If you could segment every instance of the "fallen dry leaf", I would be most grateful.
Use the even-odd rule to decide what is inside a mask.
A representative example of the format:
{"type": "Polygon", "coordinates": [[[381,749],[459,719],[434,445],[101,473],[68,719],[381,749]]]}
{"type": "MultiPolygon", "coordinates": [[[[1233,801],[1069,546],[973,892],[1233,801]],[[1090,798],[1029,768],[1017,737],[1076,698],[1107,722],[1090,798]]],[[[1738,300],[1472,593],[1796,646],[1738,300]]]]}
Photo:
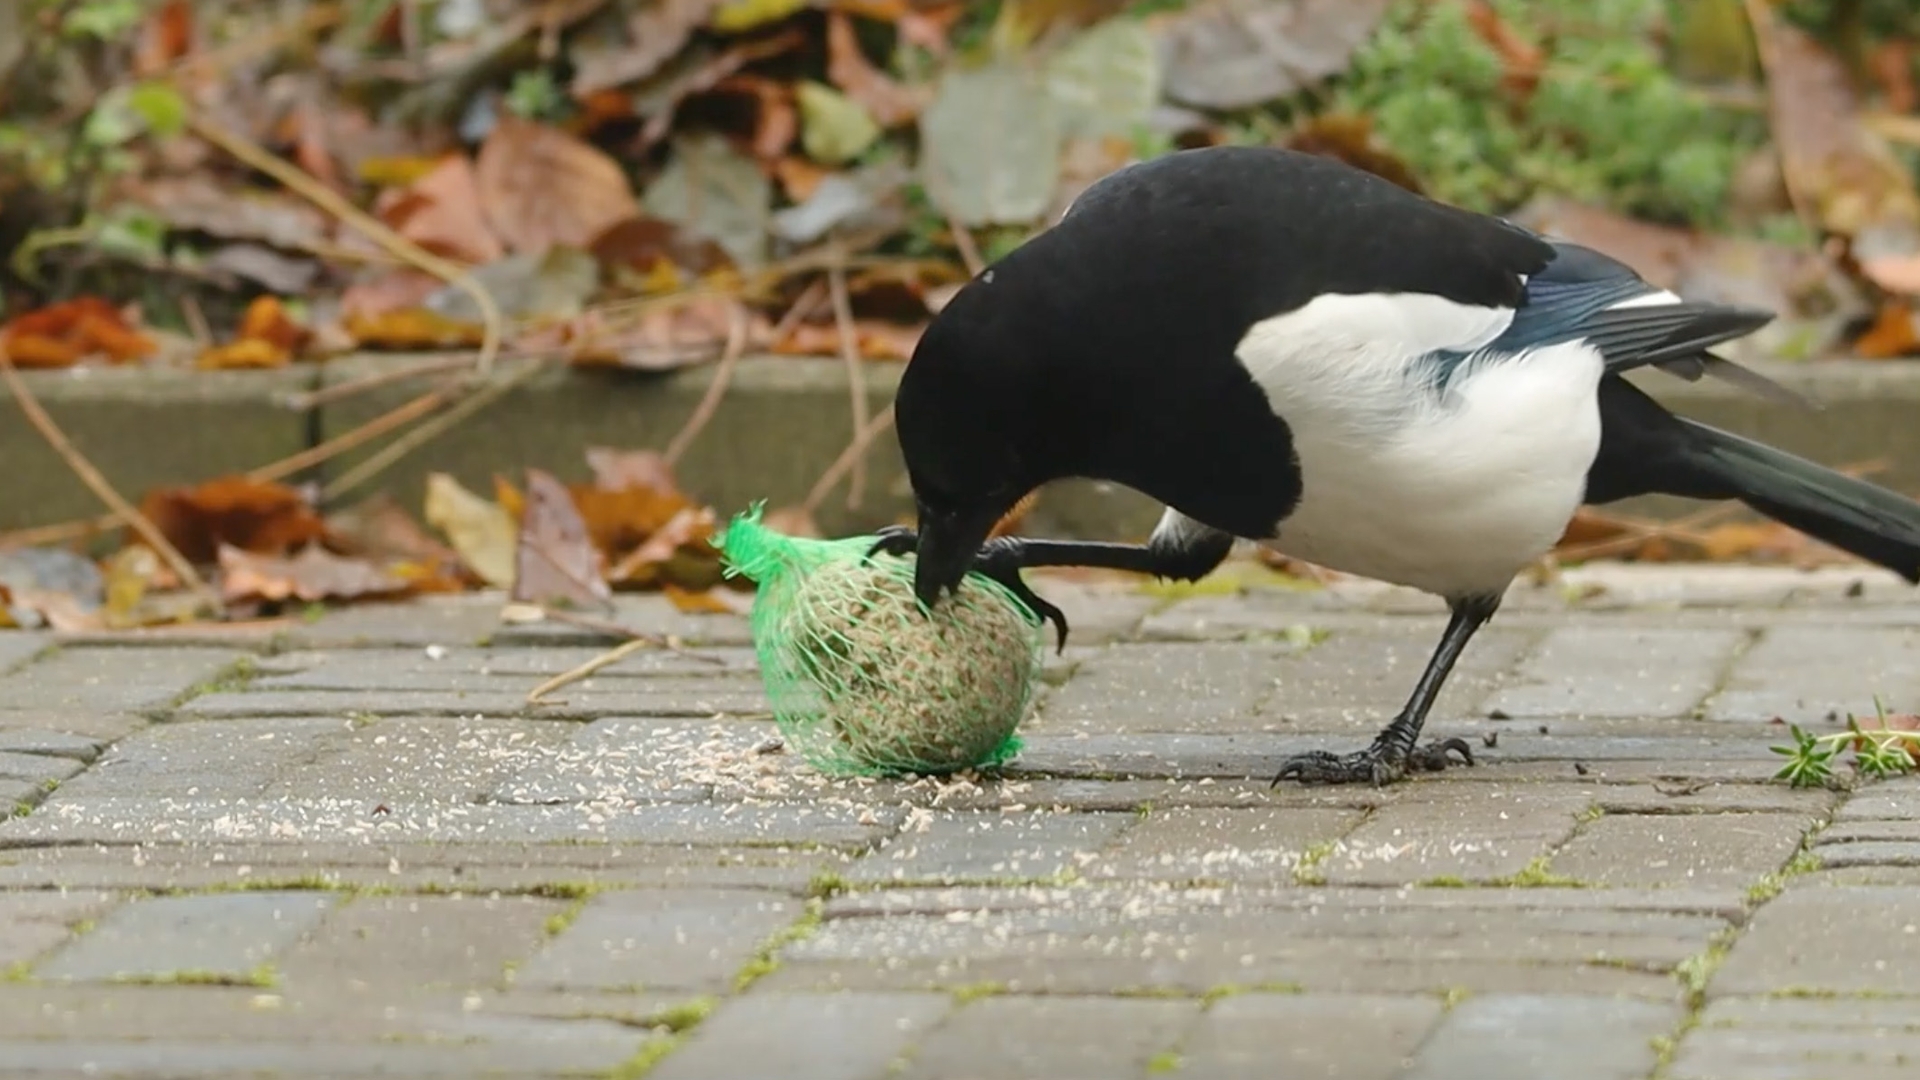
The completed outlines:
{"type": "MultiPolygon", "coordinates": [[[[911,359],[925,326],[857,319],[854,323],[856,350],[861,359],[902,361],[911,359]]],[[[770,344],[770,351],[782,355],[837,356],[841,355],[841,335],[835,324],[803,323],[794,326],[785,337],[770,344]]]]}
{"type": "Polygon", "coordinates": [[[596,50],[575,50],[575,71],[570,90],[577,99],[643,79],[653,74],[685,45],[693,32],[711,16],[719,0],[660,0],[643,6],[627,18],[627,47],[596,50]]]}
{"type": "Polygon", "coordinates": [[[631,488],[647,489],[668,493],[678,493],[679,489],[670,464],[660,452],[646,449],[619,449],[611,447],[593,446],[585,449],[585,458],[593,476],[594,484],[602,490],[615,491],[631,488]]]}
{"type": "MultiPolygon", "coordinates": [[[[1784,176],[1796,199],[1825,231],[1852,238],[1887,230],[1912,234],[1907,241],[1920,240],[1920,194],[1916,194],[1912,178],[1882,140],[1862,122],[1860,102],[1845,65],[1813,36],[1782,20],[1759,0],[1748,1],[1766,77],[1773,135],[1780,150],[1784,176]]],[[[1876,257],[1914,252],[1874,252],[1876,257]]]]}
{"type": "Polygon", "coordinates": [[[829,58],[827,73],[831,82],[851,98],[860,103],[883,128],[890,128],[913,120],[925,106],[927,99],[921,89],[901,84],[873,65],[861,48],[850,19],[839,10],[828,15],[827,43],[829,58]]]}
{"type": "Polygon", "coordinates": [[[417,563],[459,563],[459,554],[433,537],[386,492],[380,492],[348,507],[328,514],[325,520],[336,547],[344,553],[387,562],[401,561],[417,563]]]}
{"type": "Polygon", "coordinates": [[[690,614],[709,614],[728,615],[737,613],[734,605],[727,602],[724,596],[711,589],[699,590],[690,590],[667,582],[661,590],[677,611],[690,614]]]}
{"type": "Polygon", "coordinates": [[[536,332],[525,339],[529,347],[556,335],[566,348],[571,362],[588,366],[610,366],[649,371],[669,370],[714,359],[722,353],[739,301],[725,296],[697,295],[689,299],[655,306],[634,317],[626,317],[611,325],[600,313],[589,312],[561,328],[536,332]]]}
{"type": "Polygon", "coordinates": [[[312,603],[333,600],[349,600],[374,596],[391,597],[411,591],[410,583],[387,570],[361,559],[339,556],[316,544],[304,547],[291,557],[255,554],[222,544],[218,552],[221,596],[227,603],[301,601],[312,603]]]}
{"type": "Polygon", "coordinates": [[[484,339],[484,329],[479,325],[450,319],[430,310],[414,307],[369,316],[354,312],[347,314],[344,323],[346,331],[359,346],[368,349],[421,350],[444,348],[478,347],[484,339]]]}
{"type": "Polygon", "coordinates": [[[1287,144],[1290,149],[1333,158],[1378,176],[1417,193],[1424,190],[1413,170],[1374,137],[1372,119],[1364,114],[1328,112],[1316,115],[1295,129],[1287,144]]]}
{"type": "Polygon", "coordinates": [[[526,121],[503,113],[479,151],[476,173],[481,206],[490,225],[512,251],[541,253],[556,243],[584,249],[603,231],[623,219],[638,216],[640,208],[625,174],[617,162],[593,146],[558,129],[526,121]]]}
{"type": "Polygon", "coordinates": [[[516,576],[517,522],[508,510],[473,493],[448,474],[436,472],[427,477],[423,514],[428,524],[441,531],[469,568],[491,587],[510,588],[516,576]]]}
{"type": "Polygon", "coordinates": [[[510,600],[546,606],[610,608],[612,593],[605,576],[605,558],[590,538],[585,521],[566,487],[547,471],[529,468],[516,549],[516,574],[510,600]]]}
{"type": "Polygon", "coordinates": [[[1867,55],[1867,66],[1884,94],[1886,111],[1896,114],[1910,113],[1920,109],[1920,85],[1916,85],[1916,42],[1909,39],[1880,42],[1867,55]]]}
{"type": "Polygon", "coordinates": [[[232,546],[253,553],[280,555],[328,538],[326,527],[307,492],[285,485],[232,474],[191,487],[161,488],[150,492],[141,500],[140,509],[188,561],[201,565],[214,562],[220,545],[232,546]]]}
{"type": "Polygon", "coordinates": [[[1886,359],[1911,355],[1920,355],[1920,310],[1913,305],[1898,299],[1888,299],[1881,307],[1871,327],[1854,342],[1854,352],[1861,357],[1872,359],[1886,359]]]}
{"type": "Polygon", "coordinates": [[[306,251],[325,248],[335,229],[329,216],[291,193],[235,188],[219,184],[206,175],[197,173],[143,180],[131,187],[130,198],[176,230],[202,232],[226,240],[252,240],[283,248],[306,251]]]}
{"type": "Polygon", "coordinates": [[[1167,96],[1186,105],[1210,108],[1239,108],[1277,100],[1345,71],[1355,50],[1368,39],[1391,5],[1388,0],[1208,0],[1153,18],[1166,63],[1167,96]]]}
{"type": "Polygon", "coordinates": [[[81,296],[20,314],[0,329],[0,347],[5,347],[16,366],[23,368],[53,368],[70,366],[89,357],[99,356],[118,364],[150,358],[159,350],[155,339],[129,325],[125,315],[100,297],[81,296]]]}
{"type": "Polygon", "coordinates": [[[671,222],[645,215],[619,221],[594,238],[589,250],[615,283],[644,283],[644,291],[675,291],[689,287],[699,277],[733,267],[733,261],[719,244],[671,222]]]}
{"type": "Polygon", "coordinates": [[[145,21],[140,30],[132,61],[134,74],[144,77],[156,75],[187,54],[192,43],[192,10],[187,0],[166,0],[145,21]]]}
{"type": "Polygon", "coordinates": [[[405,187],[384,189],[373,206],[376,214],[399,234],[433,253],[476,264],[492,262],[506,253],[482,209],[474,167],[465,156],[450,155],[405,187]]]}
{"type": "Polygon", "coordinates": [[[1526,39],[1511,23],[1503,19],[1488,0],[1468,0],[1467,17],[1474,30],[1500,57],[1504,67],[1503,86],[1516,97],[1523,99],[1537,87],[1545,64],[1545,52],[1539,45],[1526,39]]]}
{"type": "Polygon", "coordinates": [[[287,365],[311,337],[311,332],[293,321],[278,298],[262,295],[249,304],[233,343],[204,350],[195,363],[203,369],[270,368],[287,365]]]}
{"type": "Polygon", "coordinates": [[[705,545],[717,528],[716,516],[711,508],[686,506],[648,536],[645,541],[622,558],[608,576],[617,583],[627,584],[649,581],[659,577],[660,568],[671,562],[682,550],[688,548],[709,550],[705,545]]]}

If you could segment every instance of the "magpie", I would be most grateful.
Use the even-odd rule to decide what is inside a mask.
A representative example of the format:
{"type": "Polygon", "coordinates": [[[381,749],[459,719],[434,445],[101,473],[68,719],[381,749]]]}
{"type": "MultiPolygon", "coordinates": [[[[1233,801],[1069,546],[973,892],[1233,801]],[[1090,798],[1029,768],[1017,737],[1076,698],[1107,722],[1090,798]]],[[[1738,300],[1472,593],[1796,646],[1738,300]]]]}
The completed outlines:
{"type": "Polygon", "coordinates": [[[1014,589],[1067,640],[1066,618],[1023,583],[1022,568],[1079,564],[1191,581],[1213,571],[1243,539],[1337,571],[1416,588],[1445,600],[1451,618],[1404,706],[1364,749],[1344,755],[1318,750],[1285,759],[1273,781],[1383,784],[1473,758],[1463,739],[1418,742],[1428,712],[1464,647],[1497,610],[1514,578],[1558,541],[1578,507],[1654,493],[1735,501],[1920,583],[1920,503],[1757,442],[1674,415],[1623,376],[1645,366],[1688,379],[1710,374],[1769,394],[1787,391],[1709,351],[1769,323],[1772,312],[1682,299],[1602,253],[1429,198],[1331,158],[1274,148],[1217,147],[1174,152],[1127,166],[1089,186],[1054,225],[968,280],[925,330],[897,386],[895,424],[917,510],[917,527],[884,528],[869,553],[913,554],[914,592],[931,606],[975,569],[1014,589]],[[989,536],[1000,517],[1037,486],[1070,476],[1118,482],[1165,505],[1145,544],[989,536]]]}

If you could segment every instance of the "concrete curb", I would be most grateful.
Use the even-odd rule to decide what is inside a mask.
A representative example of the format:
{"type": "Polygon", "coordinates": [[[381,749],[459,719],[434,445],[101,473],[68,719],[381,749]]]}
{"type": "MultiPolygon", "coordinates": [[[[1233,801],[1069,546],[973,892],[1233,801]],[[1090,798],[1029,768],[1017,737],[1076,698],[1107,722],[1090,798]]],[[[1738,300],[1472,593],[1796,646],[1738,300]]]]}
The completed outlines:
{"type": "MultiPolygon", "coordinates": [[[[368,355],[285,371],[214,373],[119,369],[27,373],[29,384],[84,452],[131,498],[159,485],[188,484],[257,466],[342,433],[424,391],[424,379],[376,391],[309,412],[289,410],[279,399],[320,383],[335,384],[424,358],[368,355]]],[[[694,409],[715,371],[705,366],[666,374],[554,368],[513,389],[478,416],[421,447],[356,495],[384,489],[412,509],[420,505],[426,473],[444,470],[485,493],[495,473],[512,476],[531,464],[570,480],[586,477],[586,446],[663,447],[694,409]]],[[[1863,361],[1755,362],[1753,366],[1825,405],[1821,411],[1800,410],[1762,400],[1717,382],[1686,383],[1656,374],[1635,380],[1681,413],[1830,464],[1885,461],[1875,480],[1908,492],[1920,490],[1920,365],[1863,361]]],[[[799,501],[845,446],[851,434],[845,370],[838,360],[756,357],[742,360],[725,401],[680,466],[683,485],[728,513],[762,497],[775,506],[799,501]]],[[[99,506],[23,419],[0,388],[0,530],[97,513],[99,506]]],[[[1138,536],[1152,525],[1158,507],[1138,495],[1109,485],[1074,482],[1050,490],[1033,522],[1034,531],[1100,537],[1138,536]]],[[[870,451],[867,496],[858,510],[847,510],[844,488],[822,509],[821,524],[833,533],[860,531],[911,512],[896,442],[889,435],[870,451]]],[[[876,412],[890,401],[903,365],[876,363],[864,367],[867,399],[876,412]]],[[[1648,500],[1629,509],[1665,516],[1695,508],[1675,500],[1648,500]]],[[[347,455],[324,470],[334,476],[364,455],[347,455]]]]}

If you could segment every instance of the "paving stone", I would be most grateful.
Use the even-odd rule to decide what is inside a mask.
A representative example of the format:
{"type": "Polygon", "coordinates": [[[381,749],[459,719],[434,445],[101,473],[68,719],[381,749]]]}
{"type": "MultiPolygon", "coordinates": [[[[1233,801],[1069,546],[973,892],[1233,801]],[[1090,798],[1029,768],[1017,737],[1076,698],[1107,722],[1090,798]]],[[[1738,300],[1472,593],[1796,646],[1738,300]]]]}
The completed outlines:
{"type": "Polygon", "coordinates": [[[0,973],[20,964],[26,964],[72,937],[72,924],[94,917],[111,905],[114,898],[105,892],[78,891],[59,893],[0,892],[0,973]]]}
{"type": "Polygon", "coordinates": [[[779,1077],[783,1080],[873,1080],[888,1075],[889,1066],[904,1055],[911,1044],[952,1009],[951,998],[940,994],[791,994],[758,992],[728,1002],[702,1024],[688,1041],[649,1073],[650,1080],[739,1080],[746,1077],[779,1077]]]}
{"type": "MultiPolygon", "coordinates": [[[[575,727],[538,721],[467,717],[390,717],[369,722],[348,724],[332,721],[332,734],[297,767],[278,771],[260,791],[265,798],[293,798],[312,793],[357,795],[377,804],[446,802],[468,804],[487,797],[504,780],[534,762],[557,753],[575,727]]],[[[225,723],[202,720],[194,726],[219,730],[225,723]]],[[[249,722],[244,730],[276,721],[249,722]]]]}
{"type": "Polygon", "coordinates": [[[486,593],[416,598],[396,603],[361,603],[331,609],[316,620],[293,629],[286,635],[302,647],[321,648],[440,645],[444,647],[474,645],[500,633],[499,613],[505,601],[504,593],[486,593]]]}
{"type": "Polygon", "coordinates": [[[264,841],[307,843],[318,841],[403,842],[582,842],[866,846],[890,831],[905,814],[899,804],[840,802],[707,805],[663,803],[623,803],[510,806],[380,802],[374,797],[254,799],[242,798],[95,797],[67,799],[64,789],[31,815],[0,821],[0,849],[12,843],[90,843],[101,844],[264,841]]]}
{"type": "Polygon", "coordinates": [[[1688,884],[1711,886],[1745,886],[1782,867],[1792,858],[1815,818],[1789,814],[1716,813],[1681,815],[1609,815],[1583,825],[1577,836],[1552,856],[1551,871],[1591,884],[1653,886],[1688,884]]]}
{"type": "Polygon", "coordinates": [[[1293,810],[1279,815],[1266,808],[1224,809],[1202,808],[1175,808],[1151,812],[1084,867],[1089,876],[1104,878],[1137,878],[1182,881],[1246,879],[1287,883],[1310,849],[1338,840],[1363,819],[1366,811],[1341,809],[1293,810]]]}
{"type": "Polygon", "coordinates": [[[523,1040],[470,1038],[465,1044],[415,1045],[402,1040],[364,1045],[329,1043],[320,1051],[310,1041],[264,1042],[180,1042],[162,1039],[114,1042],[83,1038],[68,1042],[0,1042],[0,1060],[7,1061],[13,1077],[41,1077],[57,1072],[116,1077],[238,1076],[415,1077],[538,1076],[603,1074],[631,1058],[648,1036],[607,1020],[552,1021],[561,1029],[550,1036],[523,1040]],[[315,1065],[323,1063],[324,1073],[314,1073],[315,1065]]]}
{"type": "MultiPolygon", "coordinates": [[[[1599,789],[1594,803],[1608,814],[1636,815],[1657,814],[1789,813],[1826,817],[1841,801],[1837,793],[1819,789],[1796,789],[1772,782],[1743,783],[1714,781],[1703,783],[1691,779],[1685,783],[1659,782],[1608,785],[1599,789]]],[[[1597,770],[1592,775],[1605,775],[1597,770]]]]}
{"type": "Polygon", "coordinates": [[[0,728],[0,752],[41,755],[68,759],[89,764],[96,759],[109,741],[61,731],[20,728],[0,728]]]}
{"type": "Polygon", "coordinates": [[[1410,884],[1436,879],[1479,881],[1506,878],[1527,869],[1573,833],[1578,815],[1591,805],[1591,795],[1578,789],[1518,786],[1512,788],[1454,784],[1378,809],[1362,824],[1337,841],[1316,867],[1329,884],[1410,884]]]}
{"type": "MultiPolygon", "coordinates": [[[[657,594],[628,594],[615,595],[612,612],[604,618],[644,633],[676,639],[693,647],[750,645],[752,640],[747,620],[743,615],[692,614],[680,611],[669,600],[657,594]]],[[[578,644],[606,646],[606,635],[556,622],[550,623],[502,624],[488,636],[494,645],[543,645],[578,644]]]]}
{"type": "Polygon", "coordinates": [[[262,883],[321,882],[330,887],[486,895],[499,890],[523,890],[535,887],[745,887],[800,892],[823,873],[846,868],[847,853],[798,847],[711,844],[574,842],[543,844],[501,839],[494,842],[397,843],[378,842],[225,843],[98,846],[40,846],[0,850],[0,888],[205,890],[260,887],[262,883]]]}
{"type": "Polygon", "coordinates": [[[1032,731],[1050,733],[1074,731],[1185,731],[1243,727],[1253,721],[1260,701],[1268,694],[1283,671],[1283,660],[1296,649],[1285,644],[1219,644],[1114,645],[1088,658],[1067,686],[1050,695],[1030,724],[1032,731]]]}
{"type": "Polygon", "coordinates": [[[1920,840],[1897,841],[1861,841],[1823,845],[1816,849],[1823,866],[1833,869],[1860,867],[1886,867],[1909,866],[1920,867],[1920,840]]]}
{"type": "MultiPolygon", "coordinates": [[[[1281,725],[1277,730],[1340,732],[1362,745],[1398,713],[1439,640],[1443,618],[1431,621],[1397,620],[1384,629],[1352,632],[1335,630],[1328,638],[1275,671],[1277,687],[1261,709],[1264,721],[1281,725]]],[[[1456,665],[1435,704],[1432,719],[1436,729],[1454,717],[1475,712],[1479,701],[1501,684],[1504,674],[1517,663],[1538,634],[1491,626],[1479,634],[1456,665]]]]}
{"type": "Polygon", "coordinates": [[[1029,574],[1029,579],[1044,596],[1063,611],[1071,628],[1070,642],[1085,645],[1098,644],[1133,638],[1144,618],[1163,603],[1159,598],[1145,593],[1131,585],[1112,586],[1080,584],[1050,578],[1043,572],[1029,574]]]}
{"type": "Polygon", "coordinates": [[[532,805],[635,799],[662,800],[701,800],[718,793],[731,798],[819,797],[829,782],[792,754],[768,752],[778,745],[779,730],[772,722],[717,723],[652,717],[600,719],[569,733],[565,743],[544,744],[519,767],[498,781],[489,796],[495,803],[532,805]]]}
{"type": "Polygon", "coordinates": [[[37,805],[47,793],[45,787],[34,781],[19,779],[0,779],[0,812],[10,813],[19,808],[37,805]]]}
{"type": "Polygon", "coordinates": [[[0,740],[36,740],[50,734],[85,740],[102,747],[145,727],[150,723],[147,717],[129,711],[96,710],[79,707],[44,708],[13,708],[0,698],[0,740]]]}
{"type": "Polygon", "coordinates": [[[52,643],[52,636],[42,633],[7,629],[0,631],[0,675],[4,675],[35,657],[52,643]]]}
{"type": "Polygon", "coordinates": [[[1608,910],[1590,899],[1566,901],[1554,894],[1587,890],[1294,890],[1296,905],[1245,902],[1232,890],[1132,886],[1112,889],[949,890],[835,900],[817,932],[783,950],[782,986],[915,989],[1002,980],[1018,991],[1074,994],[1173,990],[1197,995],[1222,986],[1297,983],[1311,990],[1416,992],[1460,985],[1576,989],[1600,986],[1672,997],[1672,967],[1699,953],[1728,922],[1719,916],[1661,911],[1608,910]],[[1522,897],[1448,897],[1451,906],[1419,897],[1424,891],[1466,894],[1520,892],[1522,897]],[[852,917],[848,905],[888,904],[883,917],[852,917]],[[1025,900],[1032,904],[995,907],[994,899],[1025,900]]]}
{"type": "Polygon", "coordinates": [[[84,763],[70,759],[51,756],[0,751],[0,780],[22,781],[35,784],[58,783],[77,774],[85,768],[84,763]]]}
{"type": "Polygon", "coordinates": [[[1920,995],[1920,917],[1913,911],[1912,890],[1894,887],[1861,887],[1857,888],[1789,889],[1762,907],[1709,987],[1714,995],[1768,993],[1790,988],[1819,992],[1920,995]]]}
{"type": "Polygon", "coordinates": [[[1119,777],[1201,778],[1210,777],[1237,779],[1268,776],[1287,754],[1323,745],[1324,737],[1299,737],[1250,732],[1230,735],[1180,734],[1073,735],[1023,734],[1024,747],[1006,768],[1017,775],[1042,774],[1052,777],[1108,778],[1119,777]]]}
{"type": "MultiPolygon", "coordinates": [[[[262,662],[262,674],[248,685],[254,690],[472,690],[484,688],[529,690],[550,677],[567,672],[604,654],[604,647],[482,648],[462,645],[425,648],[312,650],[278,655],[262,662]]],[[[643,650],[566,687],[567,692],[610,684],[637,691],[641,682],[667,678],[673,686],[683,677],[691,682],[719,677],[758,678],[753,650],[743,647],[718,647],[690,651],[643,650]]]]}
{"type": "Polygon", "coordinates": [[[359,896],[337,907],[313,933],[283,955],[277,965],[285,987],[300,994],[317,984],[341,987],[375,1002],[400,1006],[416,1002],[423,991],[474,989],[498,984],[507,965],[532,955],[547,938],[548,921],[568,911],[572,902],[525,896],[425,896],[359,896]]]}
{"type": "Polygon", "coordinates": [[[1862,998],[1820,999],[1790,998],[1723,998],[1709,1003],[1699,1026],[1682,1041],[1667,1075],[1677,1080],[1905,1080],[1913,1075],[1913,1062],[1920,1059],[1920,1026],[1911,1001],[1862,998]]]}
{"type": "Polygon", "coordinates": [[[1122,999],[1096,997],[986,997],[960,1008],[916,1047],[909,1065],[898,1074],[916,1080],[1025,1080],[1032,1077],[1085,1078],[1144,1075],[1152,1058],[1171,1049],[1200,1014],[1200,1003],[1193,1001],[1122,999]]]}
{"type": "Polygon", "coordinates": [[[602,894],[593,898],[570,926],[535,955],[515,975],[516,986],[573,989],[635,987],[651,991],[674,990],[708,994],[728,989],[737,973],[772,935],[795,922],[803,907],[795,898],[748,890],[651,890],[602,894]]]}
{"type": "Polygon", "coordinates": [[[896,882],[941,883],[1052,880],[1081,870],[1096,860],[1100,849],[1138,820],[1137,815],[1117,813],[989,812],[960,812],[919,819],[877,851],[852,864],[843,875],[853,882],[896,882]]]}
{"type": "Polygon", "coordinates": [[[1920,820],[1920,776],[1907,776],[1878,782],[1868,789],[1855,793],[1841,805],[1835,816],[1836,824],[1881,819],[1920,820]]]}
{"type": "Polygon", "coordinates": [[[351,727],[345,720],[325,717],[288,717],[241,726],[204,722],[175,722],[152,726],[112,746],[91,769],[63,785],[52,801],[59,804],[105,798],[169,797],[180,800],[254,796],[266,790],[276,776],[313,761],[327,745],[347,736],[351,727]]]}
{"type": "Polygon", "coordinates": [[[1674,1029],[1684,1012],[1679,1005],[1596,997],[1496,995],[1471,997],[1453,1008],[1418,1052],[1413,1067],[1403,1074],[1408,1080],[1455,1080],[1466,1076],[1481,1080],[1538,1080],[1549,1075],[1559,1080],[1637,1080],[1652,1073],[1658,1060],[1651,1040],[1674,1029]]]}
{"type": "Polygon", "coordinates": [[[1724,669],[1747,640],[1744,632],[1599,628],[1575,625],[1551,631],[1519,667],[1515,682],[1488,698],[1484,708],[1516,716],[1686,717],[1718,685],[1724,669]]]}
{"type": "Polygon", "coordinates": [[[1778,717],[1806,726],[1832,716],[1874,716],[1876,695],[1890,703],[1912,699],[1920,689],[1920,630],[1860,630],[1832,627],[1779,627],[1770,630],[1734,664],[1724,689],[1707,701],[1703,715],[1710,720],[1765,721],[1778,717]]]}
{"type": "Polygon", "coordinates": [[[1331,1080],[1390,1080],[1399,1075],[1444,1011],[1436,997],[1357,995],[1244,993],[1213,1002],[1182,1040],[1177,1075],[1220,1080],[1269,1080],[1277,1076],[1327,1078],[1331,1080]]]}
{"type": "Polygon", "coordinates": [[[0,697],[10,709],[19,711],[142,712],[167,708],[181,695],[223,672],[248,654],[238,649],[142,647],[63,648],[0,680],[0,697]]]}
{"type": "Polygon", "coordinates": [[[96,927],[34,968],[37,978],[97,981],[136,978],[163,979],[189,973],[244,979],[313,929],[338,898],[330,894],[264,891],[216,895],[143,898],[123,904],[101,919],[96,927]]]}

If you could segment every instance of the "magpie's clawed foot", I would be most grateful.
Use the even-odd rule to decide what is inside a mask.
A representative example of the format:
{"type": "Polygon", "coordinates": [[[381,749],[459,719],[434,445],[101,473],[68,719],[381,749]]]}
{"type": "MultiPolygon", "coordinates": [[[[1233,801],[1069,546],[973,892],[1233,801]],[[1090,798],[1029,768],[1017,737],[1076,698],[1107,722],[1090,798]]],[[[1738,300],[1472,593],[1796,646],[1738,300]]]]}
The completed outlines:
{"type": "MultiPolygon", "coordinates": [[[[1063,651],[1068,632],[1068,622],[1061,609],[1035,594],[1021,576],[1026,542],[1016,537],[999,537],[988,541],[975,557],[972,570],[1002,585],[1045,622],[1051,622],[1057,630],[1057,651],[1063,651]]],[[[917,532],[910,527],[895,525],[877,529],[875,543],[868,549],[867,558],[879,553],[902,557],[915,553],[918,542],[917,532]]]]}
{"type": "Polygon", "coordinates": [[[1295,779],[1304,784],[1348,784],[1363,783],[1380,786],[1398,781],[1411,771],[1441,771],[1453,764],[1450,754],[1456,752],[1467,766],[1475,764],[1471,748],[1465,740],[1455,737],[1431,742],[1408,750],[1399,750],[1399,743],[1377,741],[1365,750],[1345,755],[1337,755],[1324,751],[1312,751],[1296,755],[1284,761],[1270,786],[1277,786],[1282,780],[1295,779]]]}

